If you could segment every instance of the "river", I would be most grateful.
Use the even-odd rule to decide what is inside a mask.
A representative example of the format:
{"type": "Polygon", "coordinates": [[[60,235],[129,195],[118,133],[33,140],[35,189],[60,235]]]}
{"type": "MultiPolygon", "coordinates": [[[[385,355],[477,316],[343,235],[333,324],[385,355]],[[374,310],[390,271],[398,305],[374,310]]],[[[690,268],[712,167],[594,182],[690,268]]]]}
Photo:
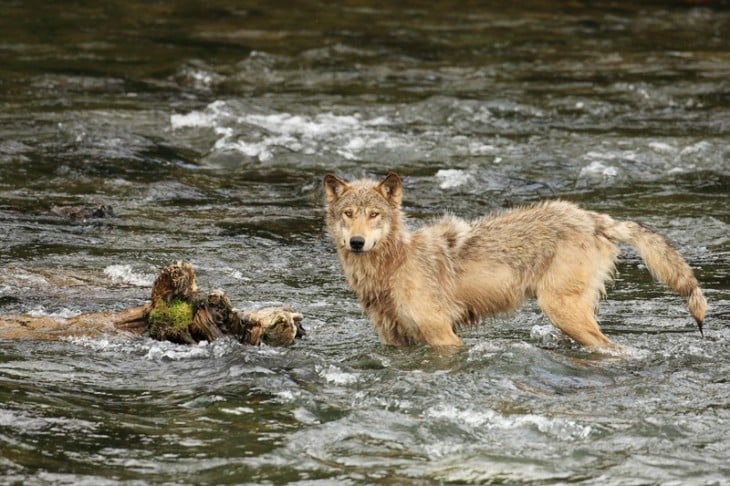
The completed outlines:
{"type": "Polygon", "coordinates": [[[194,264],[201,287],[225,289],[239,309],[287,305],[303,313],[308,335],[290,348],[250,347],[227,341],[188,346],[124,337],[0,341],[0,484],[477,484],[730,485],[730,10],[726,1],[624,2],[466,2],[173,1],[48,2],[0,1],[0,312],[66,316],[143,304],[158,269],[181,258],[194,264]],[[558,196],[619,218],[639,220],[669,237],[693,267],[710,303],[703,339],[680,298],[653,281],[634,252],[627,248],[600,314],[603,331],[628,350],[622,357],[589,352],[560,337],[533,303],[463,333],[465,347],[449,355],[421,347],[399,349],[382,346],[345,283],[323,225],[321,180],[328,170],[345,177],[380,176],[392,170],[405,178],[404,206],[414,227],[447,211],[470,217],[558,196]],[[114,216],[71,220],[53,213],[54,206],[111,205],[114,216]]]}

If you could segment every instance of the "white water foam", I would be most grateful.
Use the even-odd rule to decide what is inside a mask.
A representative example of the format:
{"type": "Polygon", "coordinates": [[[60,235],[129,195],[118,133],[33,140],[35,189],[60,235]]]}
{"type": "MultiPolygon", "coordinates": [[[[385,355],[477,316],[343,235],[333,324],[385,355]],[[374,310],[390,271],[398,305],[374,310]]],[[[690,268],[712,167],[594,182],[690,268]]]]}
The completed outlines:
{"type": "Polygon", "coordinates": [[[224,101],[215,101],[210,104],[202,111],[195,111],[185,114],[173,114],[170,118],[171,127],[174,129],[188,128],[213,127],[217,126],[220,119],[227,115],[225,110],[226,104],[224,101]]]}
{"type": "Polygon", "coordinates": [[[346,372],[333,365],[330,365],[325,368],[318,366],[314,369],[328,382],[338,385],[348,385],[360,381],[360,377],[356,374],[346,372]]]}
{"type": "Polygon", "coordinates": [[[46,430],[52,428],[59,430],[59,433],[64,432],[71,432],[92,433],[97,430],[97,424],[86,420],[66,417],[61,418],[53,417],[34,416],[26,412],[10,410],[0,410],[0,427],[6,428],[13,428],[24,432],[46,430]]]}
{"type": "Polygon", "coordinates": [[[311,115],[281,112],[267,113],[240,113],[241,108],[231,106],[224,101],[215,101],[202,110],[183,114],[175,114],[170,117],[171,129],[192,128],[211,128],[219,137],[212,147],[216,152],[235,152],[264,161],[271,160],[280,149],[307,155],[336,153],[347,159],[355,159],[361,154],[378,147],[391,149],[410,146],[409,140],[381,128],[393,124],[387,117],[379,116],[368,119],[359,114],[337,114],[328,112],[311,115]]]}
{"type": "Polygon", "coordinates": [[[152,343],[144,359],[152,361],[162,361],[166,360],[173,361],[177,361],[191,359],[204,359],[210,357],[211,351],[208,347],[208,343],[204,341],[194,345],[179,345],[163,341],[152,343]]]}
{"type": "Polygon", "coordinates": [[[558,345],[565,337],[561,332],[552,325],[549,324],[545,325],[533,325],[530,331],[530,337],[531,339],[539,342],[541,346],[553,347],[558,345]]]}
{"type": "Polygon", "coordinates": [[[186,114],[175,114],[171,115],[171,125],[173,129],[196,127],[210,127],[214,119],[213,114],[196,111],[186,114]]]}
{"type": "Polygon", "coordinates": [[[91,350],[94,352],[114,352],[133,353],[147,348],[140,341],[132,340],[122,337],[100,337],[78,336],[61,338],[62,340],[91,350]]]}
{"type": "Polygon", "coordinates": [[[252,414],[256,411],[252,407],[238,406],[240,407],[228,408],[221,408],[220,410],[221,412],[239,416],[243,415],[252,414]]]}
{"type": "Polygon", "coordinates": [[[615,166],[607,165],[600,161],[596,160],[581,168],[579,175],[581,177],[604,176],[602,177],[610,178],[614,177],[618,175],[618,170],[615,166]]]}
{"type": "Polygon", "coordinates": [[[239,121],[255,125],[274,133],[294,135],[302,135],[306,134],[313,137],[323,136],[355,130],[363,125],[359,117],[348,115],[340,116],[329,113],[318,114],[313,117],[283,113],[277,113],[268,115],[250,114],[240,116],[239,121]]]}
{"type": "Polygon", "coordinates": [[[450,189],[473,183],[475,178],[465,171],[456,169],[439,169],[435,176],[440,181],[439,186],[442,189],[450,189]]]}
{"type": "Polygon", "coordinates": [[[425,410],[425,418],[449,421],[475,428],[514,429],[528,427],[535,427],[540,432],[562,440],[575,440],[584,439],[589,436],[592,430],[590,426],[584,426],[565,418],[559,417],[550,417],[533,414],[526,414],[504,415],[492,410],[479,410],[461,409],[451,405],[442,405],[425,410]]]}
{"type": "Polygon", "coordinates": [[[70,318],[79,315],[80,311],[64,308],[54,312],[49,312],[42,306],[36,306],[27,313],[32,317],[45,317],[70,318]]]}
{"type": "Polygon", "coordinates": [[[654,141],[655,142],[649,142],[648,146],[653,150],[660,153],[667,154],[676,154],[678,151],[676,147],[667,143],[654,141]]]}
{"type": "Polygon", "coordinates": [[[158,341],[150,338],[140,339],[121,336],[105,337],[95,337],[82,336],[65,338],[63,340],[99,353],[111,352],[115,353],[136,354],[144,353],[146,359],[154,361],[165,360],[177,361],[187,359],[207,358],[213,355],[217,356],[224,352],[220,350],[216,351],[215,347],[204,341],[196,345],[180,345],[165,341],[158,341]]]}
{"type": "Polygon", "coordinates": [[[155,276],[150,273],[144,273],[135,271],[130,264],[116,264],[108,266],[104,269],[104,274],[113,280],[113,281],[142,287],[149,287],[153,284],[155,276]]]}

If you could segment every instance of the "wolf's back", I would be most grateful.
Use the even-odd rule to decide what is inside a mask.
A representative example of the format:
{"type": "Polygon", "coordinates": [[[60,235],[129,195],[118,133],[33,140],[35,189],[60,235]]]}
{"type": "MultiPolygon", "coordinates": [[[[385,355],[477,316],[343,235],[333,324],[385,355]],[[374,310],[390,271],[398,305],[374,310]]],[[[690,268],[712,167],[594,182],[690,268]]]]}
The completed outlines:
{"type": "Polygon", "coordinates": [[[685,260],[670,241],[665,237],[638,223],[629,221],[619,221],[611,219],[606,229],[606,233],[611,239],[629,244],[637,249],[652,276],[658,281],[667,285],[680,295],[687,298],[689,310],[696,321],[701,333],[705,317],[707,303],[692,270],[685,260]]]}

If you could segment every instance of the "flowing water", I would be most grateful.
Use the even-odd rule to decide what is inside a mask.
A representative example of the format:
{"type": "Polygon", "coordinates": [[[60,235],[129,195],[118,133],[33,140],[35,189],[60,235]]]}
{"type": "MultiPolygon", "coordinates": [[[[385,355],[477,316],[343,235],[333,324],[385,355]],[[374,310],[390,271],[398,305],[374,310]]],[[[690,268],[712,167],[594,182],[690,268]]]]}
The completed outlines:
{"type": "Polygon", "coordinates": [[[120,309],[144,303],[158,269],[181,258],[193,262],[202,288],[223,287],[240,309],[287,304],[304,313],[308,336],[289,348],[247,347],[227,340],[193,347],[125,337],[0,341],[0,484],[425,484],[442,483],[517,484],[730,484],[730,17],[727,2],[526,2],[488,7],[478,2],[272,2],[220,0],[209,2],[52,2],[0,1],[0,312],[70,316],[83,312],[120,309]],[[635,253],[627,250],[600,316],[605,332],[628,349],[624,357],[590,353],[559,337],[533,304],[463,333],[465,347],[448,355],[421,347],[398,349],[381,346],[345,283],[323,225],[321,178],[329,170],[346,177],[381,176],[392,169],[404,175],[405,206],[414,227],[447,210],[469,217],[544,198],[562,197],[617,217],[641,220],[671,238],[695,270],[711,304],[703,340],[680,298],[653,282],[635,253]],[[56,205],[112,205],[114,217],[70,220],[51,212],[56,205]]]}

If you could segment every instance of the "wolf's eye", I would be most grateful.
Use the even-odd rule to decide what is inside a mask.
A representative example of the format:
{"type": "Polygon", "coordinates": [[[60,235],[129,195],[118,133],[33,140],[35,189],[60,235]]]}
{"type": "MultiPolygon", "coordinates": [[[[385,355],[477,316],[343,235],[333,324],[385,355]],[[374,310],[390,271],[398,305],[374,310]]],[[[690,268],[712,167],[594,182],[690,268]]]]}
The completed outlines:
{"type": "Polygon", "coordinates": [[[372,211],[369,213],[369,217],[372,219],[378,218],[377,217],[381,214],[377,211],[372,211]]]}
{"type": "Polygon", "coordinates": [[[353,210],[349,209],[346,210],[342,212],[346,217],[351,218],[353,217],[353,210]]]}

